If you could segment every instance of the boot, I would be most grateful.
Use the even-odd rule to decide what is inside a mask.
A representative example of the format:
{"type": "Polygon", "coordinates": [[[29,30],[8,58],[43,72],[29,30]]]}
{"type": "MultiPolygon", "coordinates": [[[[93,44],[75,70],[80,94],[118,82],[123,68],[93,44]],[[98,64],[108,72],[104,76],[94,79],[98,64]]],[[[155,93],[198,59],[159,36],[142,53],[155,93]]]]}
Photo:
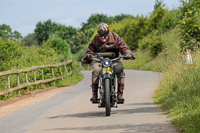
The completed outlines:
{"type": "Polygon", "coordinates": [[[97,98],[98,94],[97,96],[98,88],[98,83],[92,83],[92,96],[90,100],[91,101],[93,102],[91,103],[97,103],[97,98]]]}
{"type": "Polygon", "coordinates": [[[123,92],[124,88],[124,84],[118,84],[118,93],[117,97],[118,99],[118,103],[124,103],[123,92]]]}

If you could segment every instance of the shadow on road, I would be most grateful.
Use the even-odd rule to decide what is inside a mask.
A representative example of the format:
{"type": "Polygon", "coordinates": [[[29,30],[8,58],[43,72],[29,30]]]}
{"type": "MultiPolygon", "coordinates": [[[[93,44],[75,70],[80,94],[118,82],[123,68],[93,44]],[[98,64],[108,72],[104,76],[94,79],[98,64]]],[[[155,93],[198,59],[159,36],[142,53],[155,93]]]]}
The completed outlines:
{"type": "Polygon", "coordinates": [[[139,107],[141,108],[129,109],[115,110],[114,113],[119,114],[128,114],[143,113],[152,113],[161,112],[161,110],[159,108],[155,107],[139,107]]]}
{"type": "Polygon", "coordinates": [[[107,131],[108,130],[115,130],[122,133],[131,133],[135,132],[140,133],[140,132],[145,133],[143,132],[154,133],[166,133],[173,132],[175,131],[170,131],[169,124],[165,123],[156,123],[152,124],[150,123],[147,123],[143,124],[136,125],[132,124],[124,124],[110,125],[98,126],[82,127],[65,128],[61,128],[47,129],[45,130],[52,131],[70,131],[68,130],[75,131],[99,131],[103,132],[103,130],[107,131]]]}
{"type": "MultiPolygon", "coordinates": [[[[63,115],[48,117],[50,119],[67,118],[92,118],[105,117],[105,113],[103,109],[100,113],[99,111],[97,112],[98,111],[94,112],[88,112],[80,113],[65,115],[63,115]]],[[[159,108],[155,107],[141,107],[137,108],[129,109],[114,110],[110,113],[113,114],[129,114],[144,113],[152,113],[161,112],[161,110],[159,108]]],[[[146,103],[143,104],[143,103],[140,105],[145,105],[146,103]]],[[[138,103],[135,105],[139,105],[138,103]]],[[[148,103],[149,105],[151,104],[149,103],[148,103]]],[[[135,104],[130,104],[133,105],[135,104]]]]}
{"type": "Polygon", "coordinates": [[[141,106],[148,105],[146,106],[152,105],[156,105],[154,103],[150,102],[145,102],[141,103],[135,103],[125,104],[128,105],[137,106],[141,106]]]}
{"type": "Polygon", "coordinates": [[[79,113],[66,115],[62,115],[50,117],[48,118],[50,119],[65,118],[75,118],[73,117],[80,118],[92,118],[101,117],[105,117],[104,113],[105,115],[104,111],[100,112],[91,112],[79,113]]]}

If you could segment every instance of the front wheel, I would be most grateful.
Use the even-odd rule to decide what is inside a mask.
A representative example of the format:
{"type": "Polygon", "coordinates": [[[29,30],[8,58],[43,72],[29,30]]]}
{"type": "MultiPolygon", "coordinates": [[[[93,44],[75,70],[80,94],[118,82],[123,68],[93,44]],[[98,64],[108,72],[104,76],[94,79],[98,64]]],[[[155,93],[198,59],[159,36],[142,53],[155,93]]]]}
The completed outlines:
{"type": "Polygon", "coordinates": [[[111,109],[110,102],[110,79],[105,79],[105,85],[104,89],[105,101],[105,108],[106,116],[110,116],[111,109]]]}

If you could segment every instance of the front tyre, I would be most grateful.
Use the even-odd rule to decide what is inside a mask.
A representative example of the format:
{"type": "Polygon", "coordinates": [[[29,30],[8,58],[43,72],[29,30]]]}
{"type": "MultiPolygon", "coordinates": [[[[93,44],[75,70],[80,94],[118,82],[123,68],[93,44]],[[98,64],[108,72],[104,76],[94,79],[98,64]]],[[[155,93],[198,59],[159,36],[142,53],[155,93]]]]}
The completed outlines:
{"type": "Polygon", "coordinates": [[[105,79],[104,96],[105,94],[105,110],[106,116],[110,116],[111,109],[110,102],[110,79],[105,79]]]}

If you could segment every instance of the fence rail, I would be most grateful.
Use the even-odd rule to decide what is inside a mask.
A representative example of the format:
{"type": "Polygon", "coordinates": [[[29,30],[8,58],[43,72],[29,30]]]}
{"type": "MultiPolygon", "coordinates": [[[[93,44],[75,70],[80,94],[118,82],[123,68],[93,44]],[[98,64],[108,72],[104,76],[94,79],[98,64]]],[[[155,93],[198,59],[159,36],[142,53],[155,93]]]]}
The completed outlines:
{"type": "MultiPolygon", "coordinates": [[[[6,76],[7,78],[7,90],[3,91],[0,92],[0,96],[11,93],[11,92],[15,91],[31,86],[35,86],[39,84],[52,82],[53,81],[60,79],[64,77],[63,74],[61,67],[64,67],[65,72],[67,72],[68,73],[67,67],[69,64],[71,68],[70,69],[72,68],[72,60],[69,60],[69,61],[53,65],[49,65],[35,66],[28,68],[22,69],[10,70],[2,72],[0,72],[0,77],[2,76],[6,76]],[[10,75],[13,75],[16,74],[17,84],[17,86],[13,88],[11,88],[10,82],[11,83],[10,79],[10,75]],[[50,68],[51,70],[52,78],[48,79],[44,79],[44,68],[50,68]],[[25,81],[26,83],[20,85],[20,80],[19,76],[21,73],[25,73],[25,81]],[[34,82],[29,82],[28,77],[28,72],[32,72],[33,70],[34,74],[34,82]],[[37,80],[36,77],[36,71],[37,69],[41,69],[41,80],[37,80]],[[59,70],[59,76],[57,77],[55,77],[54,68],[58,68],[59,70]]],[[[72,74],[72,72],[71,72],[68,74],[72,74]]],[[[18,93],[20,94],[20,90],[18,93]]]]}

